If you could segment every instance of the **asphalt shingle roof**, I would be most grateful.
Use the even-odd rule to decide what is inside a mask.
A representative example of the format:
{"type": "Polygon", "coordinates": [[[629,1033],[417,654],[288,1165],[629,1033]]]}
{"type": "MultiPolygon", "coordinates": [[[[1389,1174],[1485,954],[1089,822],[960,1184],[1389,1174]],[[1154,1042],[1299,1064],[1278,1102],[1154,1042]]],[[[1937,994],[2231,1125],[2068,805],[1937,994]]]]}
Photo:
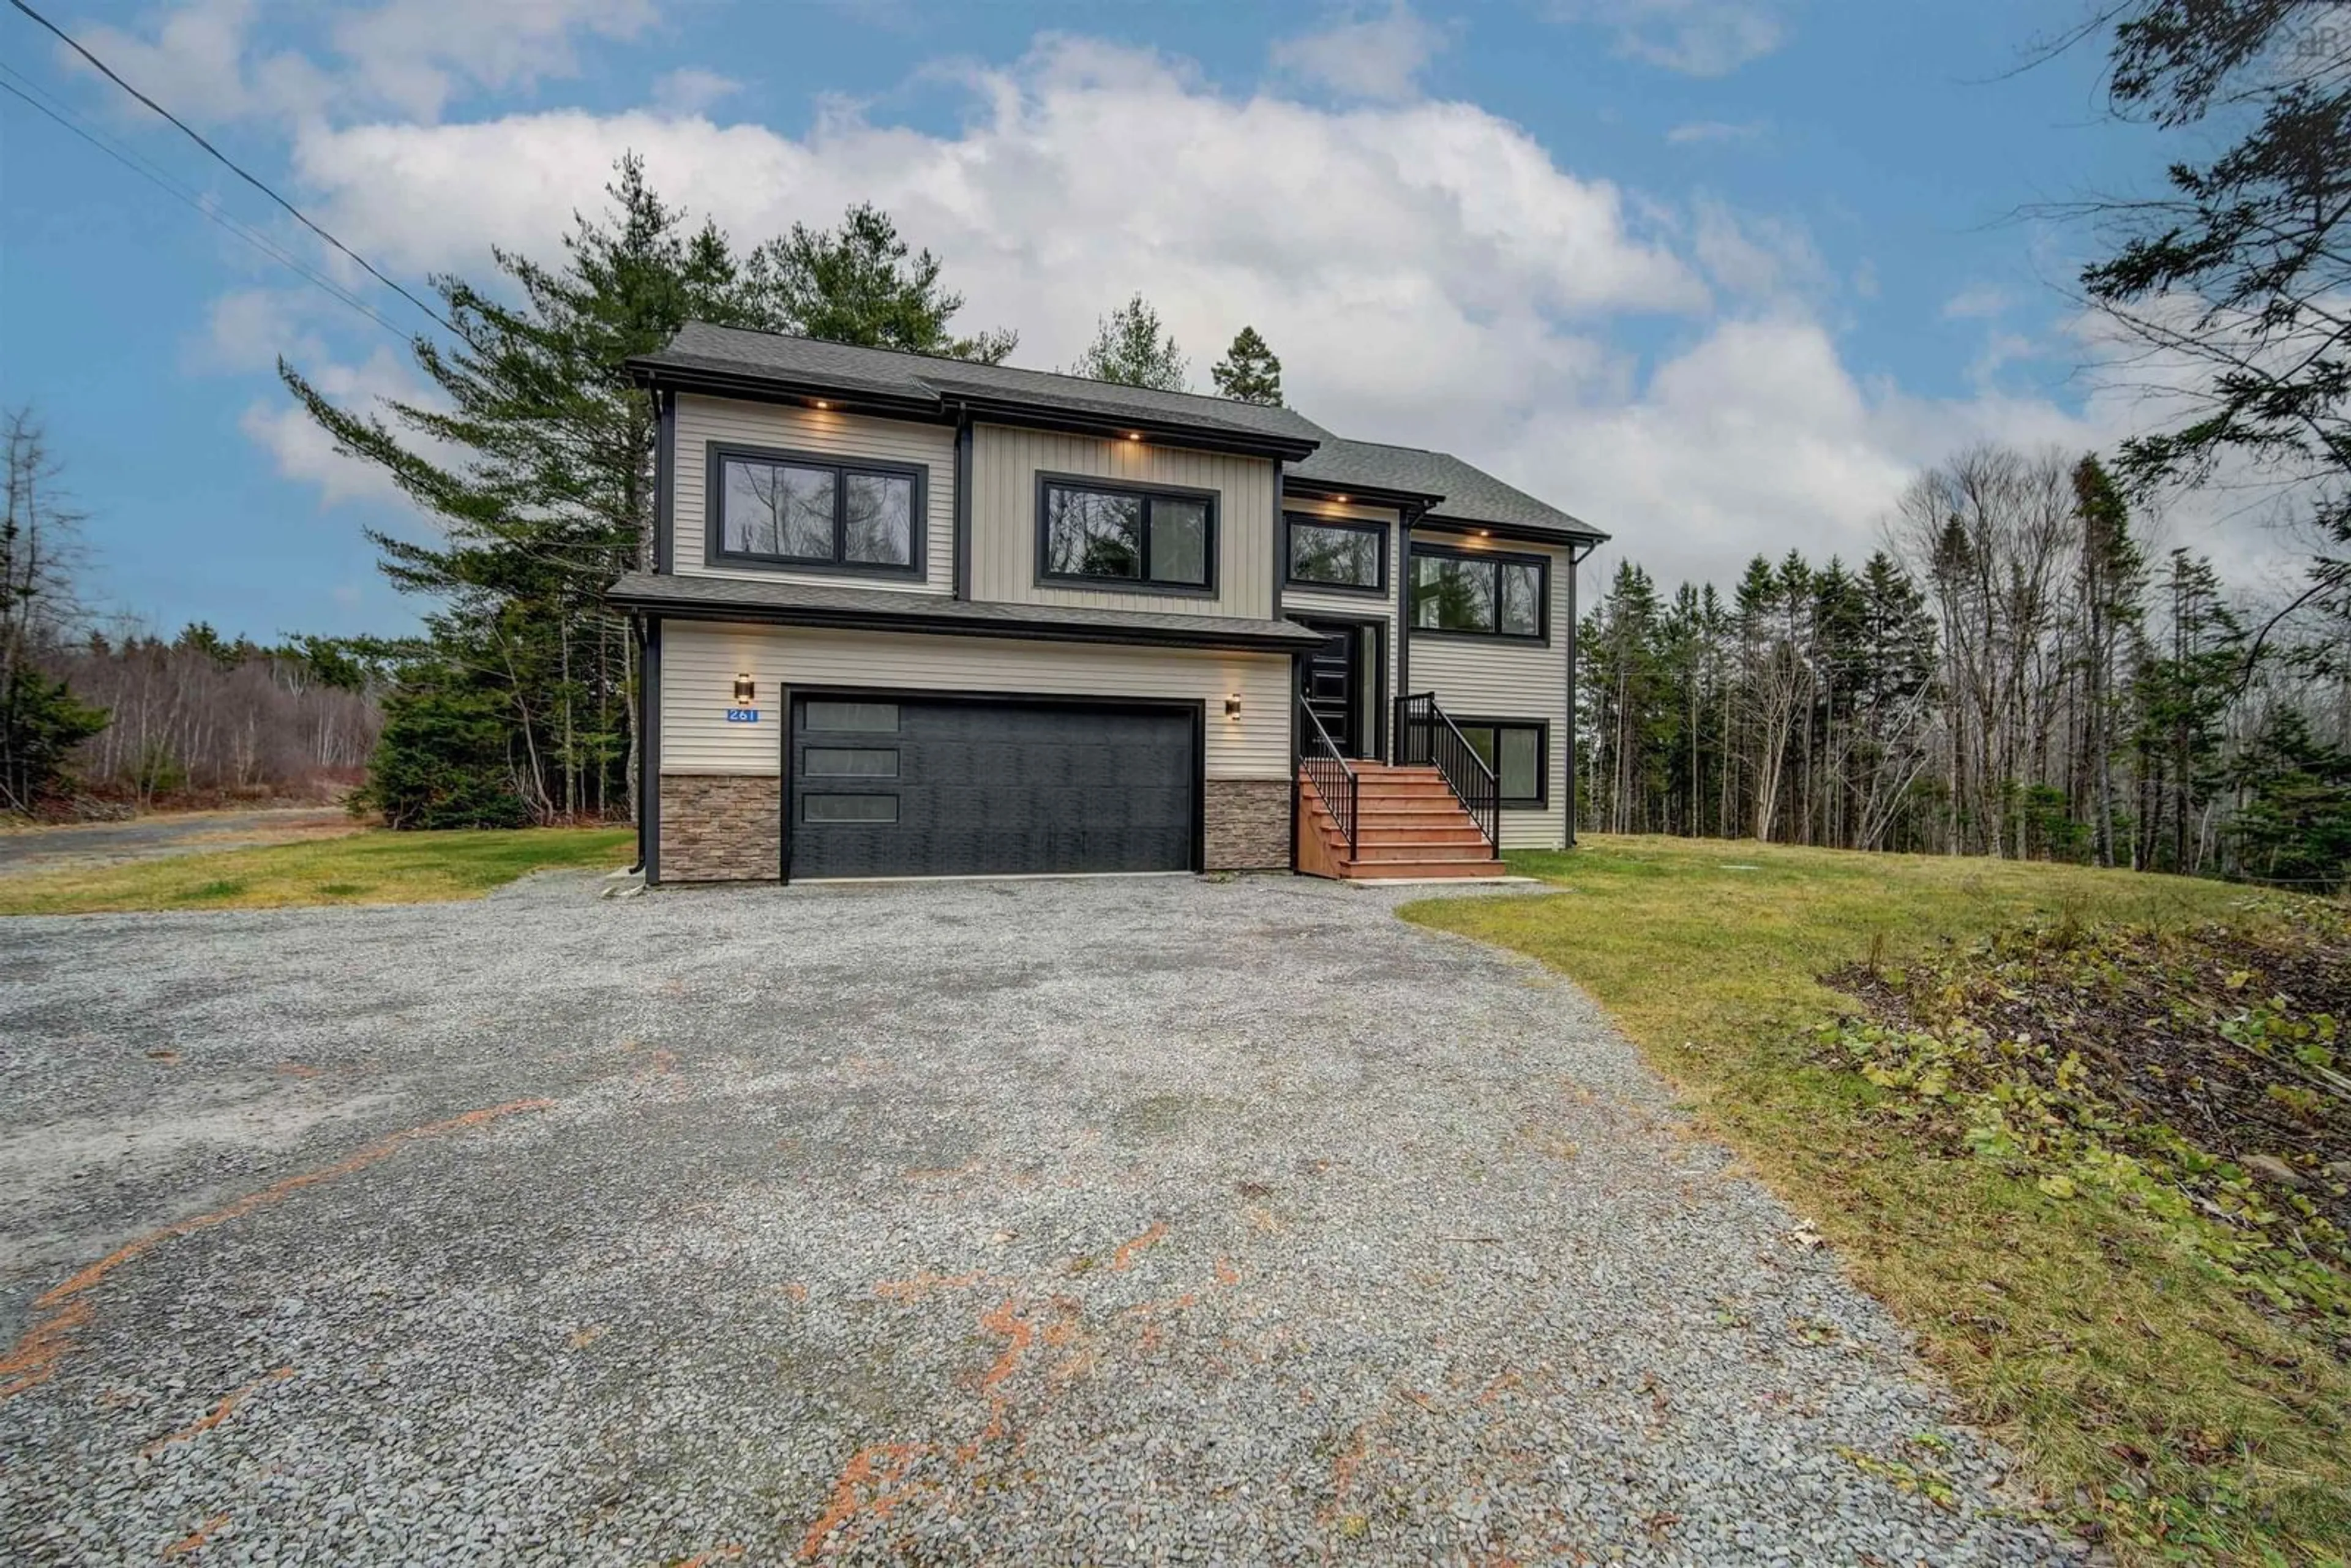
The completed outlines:
{"type": "Polygon", "coordinates": [[[1161,392],[1081,377],[695,322],[683,327],[666,349],[632,362],[657,373],[663,368],[768,378],[788,384],[938,406],[956,398],[987,399],[1093,418],[1227,433],[1265,441],[1315,444],[1315,451],[1288,465],[1288,473],[1330,486],[1351,485],[1437,497],[1432,516],[1594,539],[1607,537],[1591,526],[1447,453],[1341,438],[1296,412],[1200,394],[1161,392]]]}
{"type": "Polygon", "coordinates": [[[940,595],[789,581],[686,574],[629,572],[618,579],[608,597],[624,606],[655,609],[780,613],[810,624],[852,622],[872,616],[898,622],[930,622],[941,632],[965,631],[993,634],[1158,633],[1168,643],[1200,646],[1261,647],[1281,651],[1320,644],[1322,636],[1283,619],[1256,619],[1068,606],[952,600],[940,595]]]}
{"type": "Polygon", "coordinates": [[[1325,484],[1355,484],[1441,497],[1431,508],[1432,517],[1564,533],[1595,540],[1608,537],[1571,514],[1541,500],[1448,454],[1417,448],[1332,438],[1307,458],[1287,467],[1285,473],[1325,484]]]}

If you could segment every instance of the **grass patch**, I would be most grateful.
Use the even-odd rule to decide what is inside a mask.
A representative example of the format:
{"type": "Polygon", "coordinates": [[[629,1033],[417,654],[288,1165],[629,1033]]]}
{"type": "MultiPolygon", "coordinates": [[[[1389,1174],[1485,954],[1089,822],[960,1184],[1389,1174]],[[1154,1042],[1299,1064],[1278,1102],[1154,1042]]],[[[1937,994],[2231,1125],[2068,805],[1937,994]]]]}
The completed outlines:
{"type": "Polygon", "coordinates": [[[633,848],[634,830],[614,828],[421,832],[375,831],[337,838],[164,858],[103,867],[0,877],[0,915],[50,915],[179,909],[275,907],[307,904],[425,903],[475,898],[533,871],[555,868],[607,868],[627,863],[633,848]]]}
{"type": "MultiPolygon", "coordinates": [[[[1840,1249],[1856,1280],[1896,1311],[1978,1419],[2015,1450],[2073,1522],[2132,1558],[2335,1562],[2351,1550],[2351,1374],[2328,1327],[2250,1294],[2133,1192],[2098,1182],[2044,1184],[2056,1168],[1943,1135],[1900,1085],[1874,1081],[1822,1028],[1860,1006],[1820,977],[1950,966],[1969,947],[2031,923],[2077,932],[2126,925],[2158,942],[2215,921],[2249,936],[2288,929],[2323,907],[2211,883],[2072,868],[1654,839],[1594,838],[1571,853],[1512,855],[1512,870],[1562,884],[1553,896],[1427,901],[1405,908],[1406,919],[1527,952],[1584,985],[1692,1103],[1702,1121],[1840,1249]]],[[[2079,1145],[2057,1139],[2049,1158],[2079,1156],[2079,1145]]]]}

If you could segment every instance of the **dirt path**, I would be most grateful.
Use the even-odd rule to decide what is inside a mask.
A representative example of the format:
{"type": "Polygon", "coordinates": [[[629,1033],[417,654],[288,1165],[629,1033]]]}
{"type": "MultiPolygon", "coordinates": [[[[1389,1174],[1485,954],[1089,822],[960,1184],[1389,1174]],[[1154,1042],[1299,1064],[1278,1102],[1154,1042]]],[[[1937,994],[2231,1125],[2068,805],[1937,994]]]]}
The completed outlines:
{"type": "Polygon", "coordinates": [[[120,862],[340,835],[359,831],[361,825],[339,807],[307,806],[161,814],[129,821],[0,831],[0,876],[120,862]]]}

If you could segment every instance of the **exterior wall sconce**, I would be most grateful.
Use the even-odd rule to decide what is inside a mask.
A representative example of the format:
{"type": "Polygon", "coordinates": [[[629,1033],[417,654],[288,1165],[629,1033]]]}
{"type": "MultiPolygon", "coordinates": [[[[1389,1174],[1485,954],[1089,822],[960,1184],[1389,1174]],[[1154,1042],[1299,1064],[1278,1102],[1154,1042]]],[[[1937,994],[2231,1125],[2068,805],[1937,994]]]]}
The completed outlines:
{"type": "Polygon", "coordinates": [[[753,677],[747,673],[737,674],[733,685],[734,705],[738,707],[747,707],[754,705],[756,698],[756,685],[753,677]]]}
{"type": "Polygon", "coordinates": [[[1237,694],[1231,694],[1226,697],[1224,705],[1225,716],[1229,719],[1238,719],[1241,710],[1241,697],[1237,694]]]}

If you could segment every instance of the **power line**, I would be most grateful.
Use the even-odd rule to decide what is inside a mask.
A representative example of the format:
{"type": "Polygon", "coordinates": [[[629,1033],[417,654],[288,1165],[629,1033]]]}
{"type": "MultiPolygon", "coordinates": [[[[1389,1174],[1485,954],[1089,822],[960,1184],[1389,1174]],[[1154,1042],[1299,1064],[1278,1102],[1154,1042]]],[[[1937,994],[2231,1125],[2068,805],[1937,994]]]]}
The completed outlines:
{"type": "Polygon", "coordinates": [[[183,120],[132,86],[98,57],[24,0],[10,0],[14,7],[52,34],[119,87],[182,131],[206,152],[342,254],[460,340],[465,340],[465,335],[436,310],[311,219],[274,189],[231,159],[183,120]]]}
{"type": "Polygon", "coordinates": [[[13,96],[240,239],[406,342],[413,337],[360,298],[307,266],[261,234],[223,213],[142,162],[75,121],[67,111],[37,97],[37,88],[1,61],[0,74],[16,80],[0,80],[0,89],[13,96]]]}

